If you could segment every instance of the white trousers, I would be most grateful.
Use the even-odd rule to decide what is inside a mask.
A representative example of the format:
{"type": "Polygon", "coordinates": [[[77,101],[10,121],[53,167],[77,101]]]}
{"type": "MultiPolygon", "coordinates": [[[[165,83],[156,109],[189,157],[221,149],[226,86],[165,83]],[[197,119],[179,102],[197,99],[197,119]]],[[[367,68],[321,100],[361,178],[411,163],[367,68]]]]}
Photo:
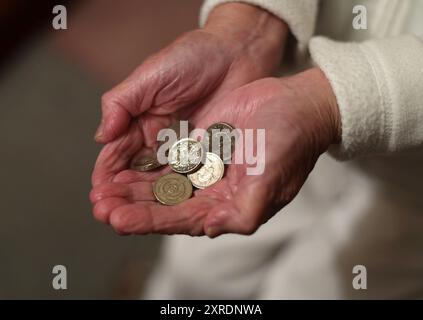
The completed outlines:
{"type": "Polygon", "coordinates": [[[423,204],[413,197],[405,185],[391,183],[372,177],[354,163],[340,163],[325,155],[321,158],[301,191],[294,201],[265,224],[253,236],[225,235],[214,239],[179,236],[166,236],[160,262],[150,278],[143,298],[150,299],[365,299],[400,298],[423,298],[423,204]],[[362,264],[366,269],[367,289],[357,289],[353,287],[353,267],[362,264]]]}

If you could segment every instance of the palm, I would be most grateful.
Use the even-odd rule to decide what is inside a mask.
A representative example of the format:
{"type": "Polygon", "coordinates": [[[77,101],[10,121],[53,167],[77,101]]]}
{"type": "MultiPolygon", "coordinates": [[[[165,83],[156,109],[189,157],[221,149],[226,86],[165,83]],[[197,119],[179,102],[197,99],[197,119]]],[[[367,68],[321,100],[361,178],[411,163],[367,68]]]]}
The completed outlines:
{"type": "MultiPolygon", "coordinates": [[[[301,149],[312,148],[311,137],[307,137],[301,129],[292,125],[293,119],[300,108],[295,108],[296,100],[280,82],[272,79],[263,79],[241,88],[226,96],[220,102],[210,102],[190,112],[190,120],[196,127],[207,128],[212,122],[225,121],[240,129],[266,129],[265,170],[263,174],[258,176],[250,176],[246,174],[247,164],[232,164],[228,166],[225,176],[220,182],[204,190],[197,190],[192,198],[178,205],[170,207],[163,206],[154,201],[152,186],[155,179],[171,169],[165,168],[156,172],[142,173],[126,170],[129,160],[140,148],[149,146],[139,127],[135,122],[125,136],[105,147],[99,159],[103,170],[107,161],[111,170],[94,174],[94,182],[102,180],[93,191],[91,200],[96,201],[97,216],[105,222],[109,222],[121,233],[182,233],[194,235],[213,234],[208,228],[217,225],[225,225],[226,232],[250,233],[292,199],[298,191],[317,159],[319,151],[304,153],[301,149]],[[276,100],[272,98],[274,92],[286,92],[285,98],[276,100]],[[298,148],[299,136],[304,143],[298,148]]],[[[151,134],[157,133],[158,129],[166,126],[170,116],[151,116],[152,125],[148,126],[144,123],[142,128],[149,127],[151,134]]]]}
{"type": "MultiPolygon", "coordinates": [[[[277,59],[272,59],[259,63],[247,53],[240,52],[238,48],[231,43],[213,34],[197,29],[186,34],[142,63],[127,79],[105,94],[102,100],[102,118],[103,124],[100,136],[96,136],[97,142],[108,143],[126,133],[131,122],[139,116],[145,116],[146,112],[156,115],[164,115],[163,119],[155,118],[160,124],[169,120],[171,114],[175,112],[181,112],[185,117],[200,105],[205,108],[212,102],[220,98],[225,94],[240,86],[270,74],[277,65],[277,59]]],[[[154,131],[141,129],[147,143],[155,140],[154,131]]]]}
{"type": "Polygon", "coordinates": [[[105,146],[99,155],[92,178],[94,188],[92,199],[96,204],[94,210],[98,218],[104,222],[109,222],[110,212],[117,207],[127,204],[142,204],[153,199],[151,191],[151,184],[164,170],[151,174],[139,173],[128,170],[129,162],[138,152],[147,152],[151,149],[155,149],[157,133],[163,128],[168,127],[176,118],[189,119],[196,125],[199,118],[203,121],[211,120],[215,103],[231,91],[247,83],[270,73],[271,66],[259,66],[246,56],[233,57],[233,52],[225,47],[225,43],[202,31],[196,31],[188,34],[149,59],[134,72],[129,78],[106,95],[103,105],[103,115],[114,127],[109,130],[108,137],[120,135],[120,137],[105,146]],[[214,63],[203,64],[212,59],[214,63]],[[204,37],[207,41],[198,41],[204,37]],[[139,114],[140,117],[129,116],[139,114]]]}

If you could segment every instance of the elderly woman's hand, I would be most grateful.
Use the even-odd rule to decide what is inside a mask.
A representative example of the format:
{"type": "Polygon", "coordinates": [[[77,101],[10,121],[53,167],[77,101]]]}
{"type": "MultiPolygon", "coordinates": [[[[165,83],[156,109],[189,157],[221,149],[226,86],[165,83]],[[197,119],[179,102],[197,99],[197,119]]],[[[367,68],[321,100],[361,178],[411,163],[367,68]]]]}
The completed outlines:
{"type": "Polygon", "coordinates": [[[271,75],[278,68],[288,30],[283,22],[266,11],[250,5],[238,3],[228,3],[217,7],[210,15],[204,28],[186,33],[170,45],[148,59],[128,78],[103,96],[102,105],[102,120],[96,134],[96,141],[106,144],[98,158],[92,177],[92,185],[96,187],[113,181],[115,176],[129,167],[130,157],[134,156],[135,151],[148,152],[157,148],[157,133],[162,129],[167,127],[178,118],[186,119],[194,111],[198,114],[207,113],[211,105],[233,90],[251,81],[271,75]],[[107,145],[115,139],[124,140],[131,136],[132,141],[127,141],[128,146],[123,150],[114,144],[107,145]]]}
{"type": "MultiPolygon", "coordinates": [[[[95,205],[94,213],[98,219],[111,224],[116,231],[123,234],[142,234],[153,233],[203,235],[214,237],[224,233],[251,234],[262,224],[293,199],[300,189],[318,158],[331,144],[340,141],[340,122],[336,99],[328,82],[321,71],[315,68],[288,78],[268,78],[259,80],[239,88],[211,106],[208,113],[198,111],[193,113],[190,119],[197,127],[206,128],[214,122],[223,121],[233,124],[237,129],[265,129],[265,152],[257,154],[258,160],[264,164],[264,172],[259,175],[247,175],[248,164],[230,164],[223,179],[205,190],[197,190],[192,198],[175,206],[163,206],[153,200],[152,183],[165,171],[138,173],[127,170],[115,175],[112,182],[100,185],[94,188],[91,194],[91,199],[95,205]]],[[[109,144],[107,154],[102,154],[112,163],[123,163],[130,155],[137,133],[135,128],[116,141],[109,144]]]]}
{"type": "Polygon", "coordinates": [[[107,143],[126,133],[132,121],[140,116],[145,116],[145,123],[140,123],[140,130],[144,131],[146,142],[156,141],[155,133],[145,129],[152,121],[154,126],[162,126],[163,120],[156,123],[157,117],[148,118],[148,114],[167,116],[182,108],[185,115],[200,105],[204,107],[237,87],[258,79],[272,75],[279,65],[288,31],[286,24],[266,11],[254,6],[238,3],[227,3],[219,6],[212,11],[204,28],[188,32],[141,64],[127,79],[105,94],[102,100],[102,120],[95,137],[97,142],[107,143]]]}

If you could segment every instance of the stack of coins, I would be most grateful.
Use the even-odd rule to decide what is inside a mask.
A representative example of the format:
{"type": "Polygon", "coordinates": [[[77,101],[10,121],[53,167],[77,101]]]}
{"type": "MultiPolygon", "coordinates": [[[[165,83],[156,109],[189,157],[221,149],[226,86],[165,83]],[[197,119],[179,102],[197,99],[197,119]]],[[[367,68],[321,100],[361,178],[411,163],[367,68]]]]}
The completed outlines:
{"type": "MultiPolygon", "coordinates": [[[[168,160],[168,164],[174,173],[167,174],[159,178],[153,185],[153,192],[157,200],[161,203],[167,205],[174,205],[189,199],[192,195],[193,191],[193,187],[200,189],[206,188],[221,180],[225,171],[224,161],[230,160],[235,144],[235,140],[230,134],[234,128],[230,125],[223,122],[212,124],[207,130],[207,136],[205,140],[209,146],[207,150],[202,143],[194,139],[188,138],[180,138],[170,147],[167,153],[168,160]]],[[[145,156],[132,162],[131,169],[143,172],[153,170],[162,166],[155,156],[145,156]]]]}

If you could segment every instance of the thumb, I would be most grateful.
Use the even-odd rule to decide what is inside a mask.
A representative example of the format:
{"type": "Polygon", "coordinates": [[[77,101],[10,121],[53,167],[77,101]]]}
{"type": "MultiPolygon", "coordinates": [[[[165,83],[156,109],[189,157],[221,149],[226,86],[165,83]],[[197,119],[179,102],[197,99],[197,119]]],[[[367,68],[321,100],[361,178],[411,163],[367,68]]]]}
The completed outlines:
{"type": "Polygon", "coordinates": [[[107,143],[117,138],[127,131],[132,118],[139,116],[151,106],[155,93],[154,89],[156,81],[156,77],[148,77],[149,72],[142,66],[137,70],[128,78],[102,96],[101,103],[102,115],[101,122],[95,134],[95,140],[100,143],[107,143]]]}
{"type": "Polygon", "coordinates": [[[130,114],[126,111],[127,110],[116,103],[105,98],[102,98],[102,115],[101,122],[95,134],[94,140],[99,143],[108,143],[121,136],[128,128],[131,118],[130,114]]]}
{"type": "Polygon", "coordinates": [[[151,62],[140,66],[129,78],[102,96],[102,117],[100,125],[95,134],[95,140],[100,143],[107,143],[117,138],[127,131],[132,118],[138,117],[147,111],[154,114],[170,114],[183,107],[202,97],[193,90],[197,87],[186,82],[178,76],[178,72],[164,64],[155,68],[151,62]]]}

